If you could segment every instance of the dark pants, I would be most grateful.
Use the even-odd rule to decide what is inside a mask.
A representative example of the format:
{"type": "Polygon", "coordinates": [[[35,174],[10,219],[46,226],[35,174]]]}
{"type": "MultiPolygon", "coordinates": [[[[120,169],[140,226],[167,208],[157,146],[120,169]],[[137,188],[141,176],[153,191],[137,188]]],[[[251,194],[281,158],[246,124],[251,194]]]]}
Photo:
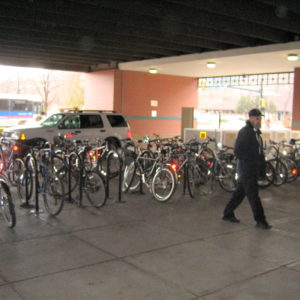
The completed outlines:
{"type": "Polygon", "coordinates": [[[238,161],[238,167],[237,165],[238,173],[238,179],[237,188],[235,192],[233,193],[231,198],[224,210],[224,216],[229,217],[234,216],[234,210],[240,205],[243,200],[246,195],[252,210],[255,221],[258,222],[265,221],[265,217],[264,212],[258,192],[259,191],[257,182],[258,176],[257,167],[250,165],[243,161],[238,161]]]}

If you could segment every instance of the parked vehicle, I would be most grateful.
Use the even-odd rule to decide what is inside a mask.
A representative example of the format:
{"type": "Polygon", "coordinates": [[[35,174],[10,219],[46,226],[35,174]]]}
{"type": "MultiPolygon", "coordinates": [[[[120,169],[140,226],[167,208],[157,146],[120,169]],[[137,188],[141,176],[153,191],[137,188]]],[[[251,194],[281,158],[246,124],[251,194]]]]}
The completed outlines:
{"type": "Polygon", "coordinates": [[[23,143],[25,144],[35,139],[53,142],[53,138],[58,135],[65,136],[69,138],[88,140],[91,142],[96,142],[96,139],[106,140],[112,144],[119,146],[122,139],[131,138],[131,130],[126,120],[122,115],[112,111],[80,110],[69,110],[64,112],[60,112],[52,115],[35,126],[25,127],[27,126],[17,126],[3,129],[2,139],[23,143]]]}

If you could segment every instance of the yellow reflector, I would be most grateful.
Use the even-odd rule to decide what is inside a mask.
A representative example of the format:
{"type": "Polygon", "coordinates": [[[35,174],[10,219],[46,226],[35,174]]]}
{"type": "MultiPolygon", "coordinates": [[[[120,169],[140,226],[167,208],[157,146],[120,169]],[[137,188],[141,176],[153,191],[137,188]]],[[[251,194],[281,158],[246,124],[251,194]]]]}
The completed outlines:
{"type": "Polygon", "coordinates": [[[20,140],[26,140],[26,135],[23,133],[21,133],[20,136],[20,140]]]}
{"type": "Polygon", "coordinates": [[[205,131],[200,131],[199,135],[200,139],[206,139],[207,137],[207,132],[205,131]]]}

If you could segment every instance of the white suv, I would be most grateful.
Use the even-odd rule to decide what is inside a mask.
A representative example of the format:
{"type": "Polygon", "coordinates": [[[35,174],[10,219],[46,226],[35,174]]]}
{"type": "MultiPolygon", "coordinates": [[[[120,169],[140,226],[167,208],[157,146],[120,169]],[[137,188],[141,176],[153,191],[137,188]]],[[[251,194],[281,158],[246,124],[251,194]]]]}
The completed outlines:
{"type": "Polygon", "coordinates": [[[97,138],[108,141],[119,146],[119,140],[127,138],[131,138],[131,131],[129,126],[124,117],[121,115],[112,111],[70,110],[54,114],[35,126],[28,127],[24,126],[16,126],[3,129],[2,138],[13,141],[24,143],[29,140],[38,138],[49,142],[53,142],[53,138],[58,135],[69,137],[70,139],[83,140],[88,140],[92,142],[95,142],[97,138]]]}

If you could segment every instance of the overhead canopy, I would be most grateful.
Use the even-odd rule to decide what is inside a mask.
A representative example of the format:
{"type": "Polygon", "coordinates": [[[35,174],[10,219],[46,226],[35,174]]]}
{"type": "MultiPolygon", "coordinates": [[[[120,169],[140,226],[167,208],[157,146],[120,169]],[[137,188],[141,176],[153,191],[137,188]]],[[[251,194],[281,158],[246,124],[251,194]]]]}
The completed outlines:
{"type": "Polygon", "coordinates": [[[300,2],[295,0],[209,0],[205,1],[191,0],[105,0],[101,1],[93,0],[21,0],[0,0],[0,64],[20,66],[40,67],[52,69],[83,71],[87,72],[96,70],[117,68],[120,63],[143,60],[167,58],[176,56],[208,53],[214,51],[237,49],[298,41],[300,33],[300,2]]]}

